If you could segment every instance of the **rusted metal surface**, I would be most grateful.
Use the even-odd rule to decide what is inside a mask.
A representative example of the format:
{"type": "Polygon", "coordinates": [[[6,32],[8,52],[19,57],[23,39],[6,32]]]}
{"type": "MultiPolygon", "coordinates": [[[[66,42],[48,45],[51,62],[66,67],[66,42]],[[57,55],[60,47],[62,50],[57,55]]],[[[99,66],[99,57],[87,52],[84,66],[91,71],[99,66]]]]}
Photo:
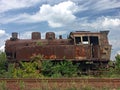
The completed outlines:
{"type": "Polygon", "coordinates": [[[64,59],[73,59],[74,57],[74,52],[73,54],[74,46],[70,45],[60,45],[62,46],[56,45],[45,45],[44,47],[42,46],[38,46],[34,47],[36,46],[31,47],[27,46],[29,47],[22,47],[19,49],[18,50],[16,53],[17,59],[19,59],[23,60],[24,58],[29,60],[31,56],[32,57],[34,55],[39,55],[37,54],[43,55],[43,58],[41,59],[50,59],[55,60],[55,59],[59,60],[64,59]]]}
{"type": "Polygon", "coordinates": [[[61,35],[59,39],[57,39],[54,32],[48,32],[46,33],[46,37],[45,39],[41,39],[41,34],[38,32],[33,32],[32,34],[32,38],[30,39],[20,39],[17,37],[17,33],[12,34],[12,39],[6,41],[5,48],[5,50],[8,61],[20,61],[24,60],[25,61],[29,61],[33,55],[43,55],[43,60],[60,60],[67,59],[80,61],[95,60],[104,61],[104,60],[108,61],[110,60],[111,46],[108,41],[107,34],[108,36],[108,31],[95,32],[83,31],[79,31],[75,32],[71,32],[68,38],[63,40],[61,35]]]}
{"type": "Polygon", "coordinates": [[[14,32],[9,40],[6,41],[5,46],[5,50],[8,62],[17,62],[15,63],[22,61],[29,61],[31,60],[33,56],[40,55],[41,57],[40,59],[44,61],[45,60],[59,61],[66,60],[70,60],[74,62],[74,63],[78,63],[78,64],[82,71],[83,72],[96,71],[100,69],[98,68],[108,68],[108,63],[110,60],[111,48],[111,44],[110,46],[107,36],[108,38],[108,31],[93,32],[85,31],[79,31],[75,32],[71,32],[68,37],[67,39],[63,39],[61,34],[57,40],[56,36],[54,32],[47,32],[45,36],[45,39],[41,39],[41,33],[39,32],[33,32],[31,36],[31,39],[22,39],[18,38],[18,34],[14,32]]]}

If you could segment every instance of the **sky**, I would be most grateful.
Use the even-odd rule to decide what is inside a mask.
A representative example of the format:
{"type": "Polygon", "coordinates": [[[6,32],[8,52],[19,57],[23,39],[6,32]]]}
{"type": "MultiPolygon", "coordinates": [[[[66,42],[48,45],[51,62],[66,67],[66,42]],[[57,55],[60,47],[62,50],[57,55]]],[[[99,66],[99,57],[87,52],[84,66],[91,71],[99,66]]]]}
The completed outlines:
{"type": "Polygon", "coordinates": [[[120,52],[120,4],[120,0],[0,0],[0,50],[4,50],[5,42],[5,41],[11,37],[11,33],[14,32],[18,32],[19,34],[19,38],[23,39],[24,38],[31,38],[31,32],[41,32],[42,36],[43,39],[45,34],[45,33],[49,31],[55,32],[56,35],[62,35],[67,38],[67,35],[72,31],[86,30],[89,31],[96,31],[109,30],[110,32],[108,36],[109,42],[112,46],[112,49],[111,58],[114,59],[115,55],[120,52]]]}

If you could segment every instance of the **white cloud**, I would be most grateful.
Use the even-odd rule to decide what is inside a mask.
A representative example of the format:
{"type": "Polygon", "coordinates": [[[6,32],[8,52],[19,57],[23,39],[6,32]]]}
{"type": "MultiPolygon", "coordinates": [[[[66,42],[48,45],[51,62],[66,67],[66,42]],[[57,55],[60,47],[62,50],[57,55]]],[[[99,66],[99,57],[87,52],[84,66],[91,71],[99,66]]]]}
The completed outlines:
{"type": "Polygon", "coordinates": [[[6,33],[5,30],[0,30],[0,51],[4,51],[4,45],[6,40],[10,37],[9,34],[6,33]]]}
{"type": "MultiPolygon", "coordinates": [[[[33,23],[45,21],[48,22],[49,26],[54,27],[61,27],[67,25],[73,24],[73,23],[76,19],[75,13],[87,10],[96,13],[96,11],[103,10],[105,10],[113,8],[119,8],[120,6],[120,2],[119,2],[116,0],[101,0],[96,2],[96,0],[91,1],[89,0],[87,2],[80,0],[70,0],[72,1],[67,1],[61,2],[55,5],[45,4],[44,4],[41,6],[39,11],[33,14],[23,13],[19,14],[21,15],[17,15],[2,17],[0,18],[2,22],[1,22],[2,24],[11,23],[17,23],[15,22],[22,23],[33,23]],[[106,3],[108,4],[103,4],[106,3]]],[[[9,7],[14,3],[13,7],[11,7],[11,9],[15,8],[29,7],[34,5],[41,1],[42,3],[42,0],[20,0],[22,1],[16,0],[11,0],[11,3],[8,3],[8,0],[1,0],[2,4],[0,6],[5,6],[5,5],[9,7]],[[18,4],[15,4],[16,3],[18,4]]],[[[113,21],[108,21],[106,17],[106,21],[103,24],[103,26],[113,23],[114,22],[119,22],[119,18],[117,21],[117,19],[113,21]],[[111,23],[107,23],[110,22],[112,22],[111,23]]],[[[49,1],[49,3],[52,2],[53,4],[53,0],[51,1],[49,1]]],[[[94,25],[96,25],[95,22],[94,25]]],[[[54,1],[57,2],[59,1],[54,1]]],[[[9,10],[8,8],[7,10],[9,10]]],[[[84,22],[83,20],[82,22],[84,22]]],[[[115,23],[114,24],[115,26],[115,23]]]]}
{"type": "Polygon", "coordinates": [[[40,2],[42,0],[0,0],[0,13],[4,13],[3,12],[15,9],[25,8],[26,7],[30,7],[40,2]]]}
{"type": "Polygon", "coordinates": [[[111,29],[112,30],[119,30],[120,26],[120,19],[119,18],[109,17],[98,17],[97,19],[89,22],[87,19],[88,18],[82,19],[78,22],[77,22],[76,26],[77,25],[76,27],[83,27],[85,29],[89,29],[89,30],[93,29],[94,31],[94,29],[99,30],[111,29]]]}
{"type": "Polygon", "coordinates": [[[62,2],[69,1],[74,2],[79,5],[79,9],[81,10],[92,9],[90,8],[95,9],[100,11],[101,10],[105,10],[109,9],[118,8],[120,7],[120,1],[118,0],[96,0],[98,1],[94,0],[38,0],[44,3],[49,3],[50,5],[54,5],[59,3],[62,2]]]}
{"type": "Polygon", "coordinates": [[[1,38],[4,34],[5,36],[5,31],[4,30],[0,30],[0,36],[1,38]]]}
{"type": "Polygon", "coordinates": [[[105,18],[102,24],[104,27],[115,27],[119,26],[120,28],[120,19],[117,18],[113,19],[109,18],[111,19],[107,18],[105,18]]]}
{"type": "Polygon", "coordinates": [[[111,9],[120,8],[120,1],[118,0],[71,0],[74,1],[80,5],[81,7],[81,5],[85,7],[84,8],[88,9],[86,10],[91,10],[91,12],[95,12],[98,11],[98,12],[111,9]]]}
{"type": "Polygon", "coordinates": [[[5,47],[4,45],[0,47],[0,52],[4,52],[4,48],[5,50],[4,46],[5,47]]]}
{"type": "Polygon", "coordinates": [[[32,22],[30,21],[36,22],[47,21],[49,25],[49,26],[54,27],[60,27],[65,25],[66,24],[70,23],[74,21],[76,17],[74,15],[75,12],[77,12],[78,8],[75,3],[74,3],[70,1],[65,1],[67,2],[62,2],[56,5],[52,6],[51,6],[47,4],[43,5],[40,7],[40,11],[36,13],[37,14],[31,16],[27,15],[24,19],[23,21],[26,22],[26,21],[28,22],[32,22]]]}
{"type": "Polygon", "coordinates": [[[75,13],[79,10],[77,5],[73,2],[69,1],[64,1],[66,2],[62,2],[56,5],[52,6],[48,4],[43,4],[40,8],[40,10],[36,13],[32,15],[26,13],[16,16],[12,17],[8,17],[8,19],[5,19],[5,20],[1,18],[2,22],[3,21],[2,23],[8,23],[13,22],[24,23],[22,22],[27,23],[32,23],[46,21],[48,22],[49,26],[54,27],[60,27],[70,23],[74,22],[74,21],[76,18],[74,14],[75,13]]]}
{"type": "MultiPolygon", "coordinates": [[[[118,8],[120,7],[120,3],[119,0],[100,0],[96,2],[93,6],[93,8],[95,8],[97,10],[105,10],[109,9],[118,8]]],[[[95,1],[96,1],[97,0],[95,0],[95,1]]]]}

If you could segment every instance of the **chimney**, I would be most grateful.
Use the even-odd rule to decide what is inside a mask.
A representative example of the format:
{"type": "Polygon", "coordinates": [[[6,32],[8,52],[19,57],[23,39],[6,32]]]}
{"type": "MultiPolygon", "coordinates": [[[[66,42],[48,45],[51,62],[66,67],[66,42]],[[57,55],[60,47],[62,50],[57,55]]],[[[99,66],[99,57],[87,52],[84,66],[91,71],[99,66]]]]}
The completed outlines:
{"type": "Polygon", "coordinates": [[[51,39],[51,40],[55,39],[55,33],[53,32],[47,32],[46,35],[46,39],[51,39]]]}
{"type": "Polygon", "coordinates": [[[41,33],[39,32],[32,32],[32,39],[34,40],[41,39],[41,33]]]}
{"type": "Polygon", "coordinates": [[[13,40],[14,39],[18,39],[18,33],[17,32],[13,32],[12,35],[13,40]]]}

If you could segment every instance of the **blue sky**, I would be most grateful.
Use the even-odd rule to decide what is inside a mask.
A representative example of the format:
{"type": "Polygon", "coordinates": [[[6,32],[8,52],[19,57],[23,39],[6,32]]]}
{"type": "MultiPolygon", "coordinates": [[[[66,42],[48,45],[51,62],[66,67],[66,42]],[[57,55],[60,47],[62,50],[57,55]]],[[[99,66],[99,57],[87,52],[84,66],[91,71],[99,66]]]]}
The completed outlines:
{"type": "Polygon", "coordinates": [[[42,37],[44,38],[44,34],[48,31],[52,31],[59,35],[61,34],[67,37],[67,36],[71,31],[82,30],[98,31],[105,30],[110,30],[109,37],[109,41],[112,46],[112,57],[110,58],[114,59],[115,55],[120,52],[120,4],[120,0],[0,0],[0,49],[3,49],[4,47],[5,40],[9,38],[12,32],[18,32],[20,38],[30,38],[31,32],[36,31],[38,31],[42,33],[42,37]]]}

